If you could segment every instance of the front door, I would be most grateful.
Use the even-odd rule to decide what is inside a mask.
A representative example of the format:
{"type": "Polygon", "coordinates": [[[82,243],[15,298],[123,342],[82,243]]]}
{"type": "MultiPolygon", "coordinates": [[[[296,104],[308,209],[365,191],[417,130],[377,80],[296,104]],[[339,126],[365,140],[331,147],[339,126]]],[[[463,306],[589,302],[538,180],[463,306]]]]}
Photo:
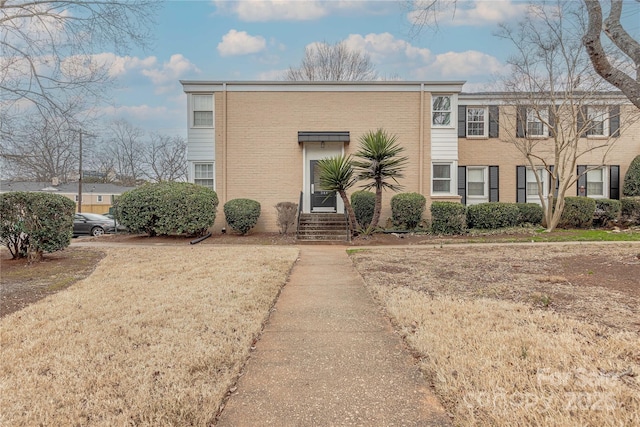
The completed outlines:
{"type": "Polygon", "coordinates": [[[322,190],[320,183],[320,171],[318,165],[319,160],[310,160],[310,172],[311,174],[310,179],[311,187],[310,191],[311,197],[311,212],[337,212],[337,198],[335,192],[322,190]]]}

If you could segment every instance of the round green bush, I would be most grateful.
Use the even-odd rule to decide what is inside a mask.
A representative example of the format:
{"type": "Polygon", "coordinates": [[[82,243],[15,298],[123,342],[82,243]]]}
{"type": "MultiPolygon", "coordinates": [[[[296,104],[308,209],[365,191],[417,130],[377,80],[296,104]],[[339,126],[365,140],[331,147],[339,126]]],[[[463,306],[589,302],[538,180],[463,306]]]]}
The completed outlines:
{"type": "Polygon", "coordinates": [[[431,204],[431,228],[433,233],[438,234],[464,234],[466,227],[466,209],[464,205],[454,202],[444,202],[436,201],[431,204]]]}
{"type": "Polygon", "coordinates": [[[351,202],[358,224],[363,228],[368,227],[373,217],[375,204],[375,193],[362,190],[354,192],[351,196],[351,202]]]}
{"type": "Polygon", "coordinates": [[[515,203],[519,211],[518,224],[521,225],[526,224],[537,225],[541,224],[544,216],[544,212],[542,207],[535,203],[515,203]]]}
{"type": "Polygon", "coordinates": [[[258,201],[243,198],[228,201],[224,206],[224,212],[227,224],[234,230],[244,235],[257,224],[261,211],[261,207],[258,201]]]}
{"type": "Polygon", "coordinates": [[[416,193],[401,193],[393,196],[391,199],[392,219],[394,226],[405,227],[408,229],[414,229],[420,224],[426,205],[426,200],[423,195],[416,193]]]}
{"type": "Polygon", "coordinates": [[[629,197],[635,197],[640,196],[640,155],[637,155],[632,161],[625,175],[624,180],[623,191],[623,195],[629,197]]]}
{"type": "Polygon", "coordinates": [[[518,208],[514,203],[491,202],[478,204],[467,206],[467,224],[469,228],[488,229],[495,229],[507,227],[512,227],[517,225],[520,213],[518,208]]]}
{"type": "Polygon", "coordinates": [[[145,233],[150,236],[175,234],[204,235],[209,227],[214,225],[218,203],[217,195],[213,190],[196,184],[181,182],[161,182],[163,183],[148,184],[124,193],[117,201],[117,206],[120,222],[133,233],[145,233]]]}
{"type": "Polygon", "coordinates": [[[56,194],[28,192],[11,192],[0,194],[0,242],[7,246],[14,258],[28,257],[35,260],[40,259],[44,253],[49,253],[57,251],[69,246],[72,237],[73,221],[75,210],[75,203],[66,197],[56,194]]]}
{"type": "Polygon", "coordinates": [[[565,197],[565,206],[560,219],[559,226],[565,228],[582,228],[591,227],[596,208],[596,202],[594,199],[586,197],[565,197]]]}
{"type": "Polygon", "coordinates": [[[621,201],[617,200],[609,199],[596,199],[596,208],[593,221],[595,226],[606,226],[610,223],[617,220],[620,217],[621,207],[622,206],[621,201]]]}
{"type": "Polygon", "coordinates": [[[640,197],[625,197],[621,199],[621,219],[625,222],[631,225],[640,225],[640,197]]]}

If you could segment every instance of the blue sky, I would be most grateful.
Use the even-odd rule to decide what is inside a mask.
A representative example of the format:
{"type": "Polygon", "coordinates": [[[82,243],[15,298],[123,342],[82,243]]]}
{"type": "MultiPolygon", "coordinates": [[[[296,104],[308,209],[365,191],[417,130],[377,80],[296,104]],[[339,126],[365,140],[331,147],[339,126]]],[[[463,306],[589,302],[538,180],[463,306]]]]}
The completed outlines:
{"type": "MultiPolygon", "coordinates": [[[[511,46],[493,35],[499,22],[513,22],[522,16],[526,2],[513,0],[483,0],[459,2],[453,20],[451,11],[440,18],[438,31],[424,31],[418,36],[412,36],[411,12],[404,1],[285,0],[200,1],[173,0],[166,2],[157,19],[153,46],[145,51],[134,51],[128,56],[117,56],[108,52],[100,54],[111,64],[111,73],[119,87],[113,94],[114,104],[103,109],[103,118],[125,118],[136,126],[153,131],[186,136],[186,98],[178,80],[278,80],[287,69],[300,63],[307,45],[324,41],[331,43],[344,41],[351,47],[368,53],[380,75],[408,80],[466,80],[465,91],[479,90],[492,81],[492,75],[503,70],[505,61],[511,50],[511,46]]],[[[631,17],[637,22],[640,15],[637,10],[631,17]]]]}

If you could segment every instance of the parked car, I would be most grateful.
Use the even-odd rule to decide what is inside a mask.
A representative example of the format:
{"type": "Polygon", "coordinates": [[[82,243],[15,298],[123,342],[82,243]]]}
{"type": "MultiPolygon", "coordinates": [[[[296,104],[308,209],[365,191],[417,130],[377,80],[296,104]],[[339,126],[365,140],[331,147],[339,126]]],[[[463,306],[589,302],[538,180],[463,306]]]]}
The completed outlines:
{"type": "Polygon", "coordinates": [[[114,233],[116,230],[116,226],[118,232],[122,232],[126,231],[126,228],[118,223],[114,220],[103,215],[90,213],[76,213],[74,218],[73,229],[73,236],[86,235],[99,236],[108,233],[114,233]]]}

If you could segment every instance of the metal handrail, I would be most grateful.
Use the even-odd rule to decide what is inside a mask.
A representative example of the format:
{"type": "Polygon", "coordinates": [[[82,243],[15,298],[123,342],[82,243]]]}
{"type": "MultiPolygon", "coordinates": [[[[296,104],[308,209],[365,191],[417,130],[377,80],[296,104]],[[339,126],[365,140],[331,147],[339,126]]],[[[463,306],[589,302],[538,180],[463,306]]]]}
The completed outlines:
{"type": "Polygon", "coordinates": [[[296,238],[299,238],[300,223],[300,219],[302,211],[303,203],[303,193],[301,190],[300,194],[298,207],[298,211],[296,233],[296,238]]]}

